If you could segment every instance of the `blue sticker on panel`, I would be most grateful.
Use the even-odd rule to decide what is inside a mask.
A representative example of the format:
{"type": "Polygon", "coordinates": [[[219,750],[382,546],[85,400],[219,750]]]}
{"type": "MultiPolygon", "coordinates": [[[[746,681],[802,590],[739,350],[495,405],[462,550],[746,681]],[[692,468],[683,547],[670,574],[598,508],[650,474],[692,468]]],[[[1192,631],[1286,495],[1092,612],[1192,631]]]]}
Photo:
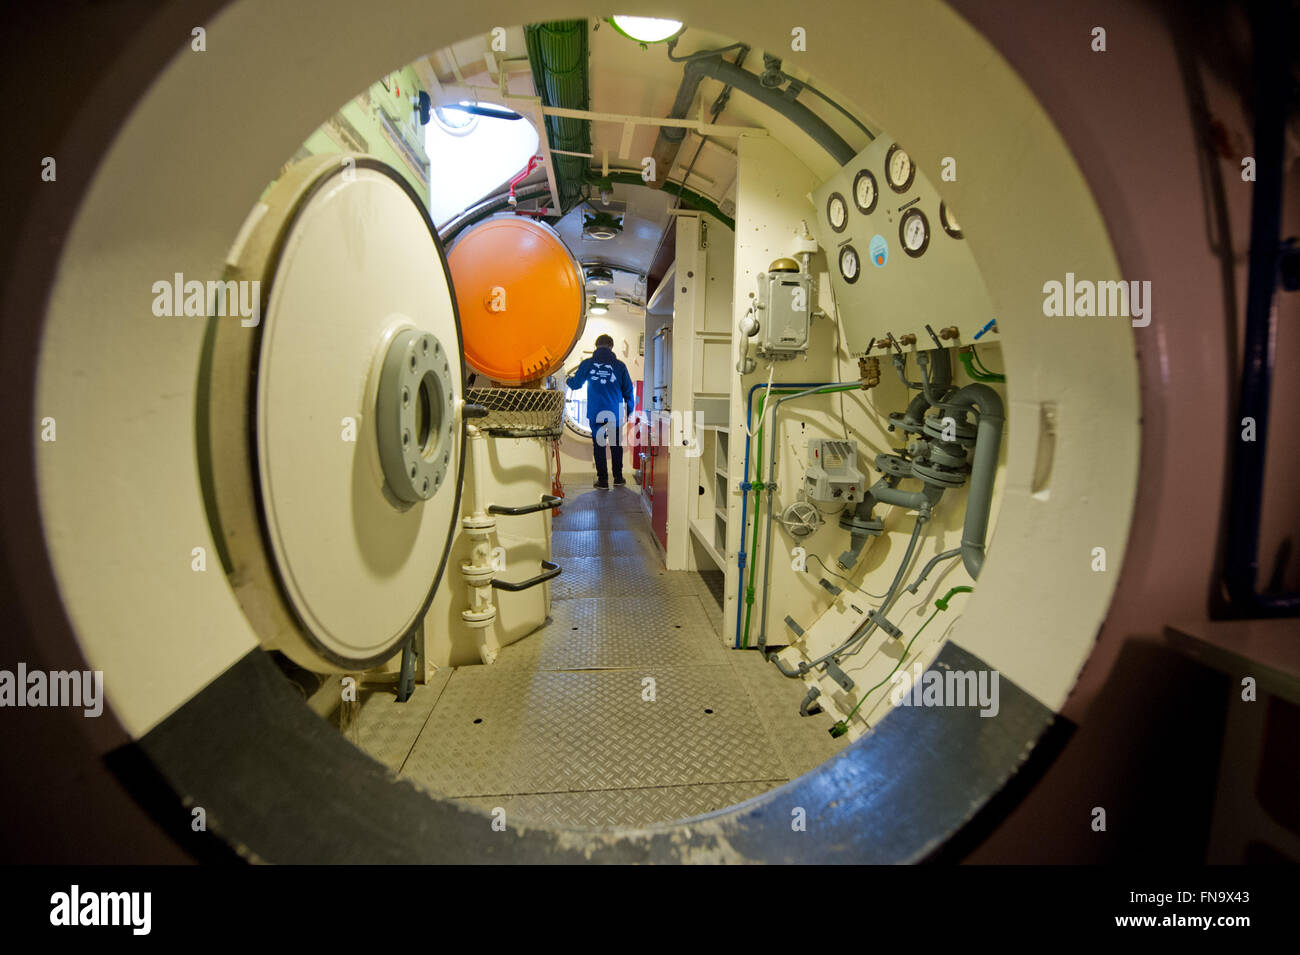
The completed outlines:
{"type": "Polygon", "coordinates": [[[877,267],[883,267],[887,264],[888,256],[888,245],[886,240],[883,235],[877,234],[870,240],[869,249],[870,257],[873,264],[877,267]]]}

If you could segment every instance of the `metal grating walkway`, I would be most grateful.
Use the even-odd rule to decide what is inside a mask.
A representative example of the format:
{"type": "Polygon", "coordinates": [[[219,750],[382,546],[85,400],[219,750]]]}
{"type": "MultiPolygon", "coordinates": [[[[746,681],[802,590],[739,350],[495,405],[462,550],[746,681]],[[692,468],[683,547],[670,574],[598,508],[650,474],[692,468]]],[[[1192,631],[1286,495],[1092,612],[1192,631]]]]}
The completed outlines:
{"type": "Polygon", "coordinates": [[[757,795],[813,768],[845,745],[829,736],[830,716],[799,717],[803,683],[785,679],[757,653],[730,651],[721,642],[721,573],[667,572],[634,489],[586,492],[566,502],[553,522],[553,555],[565,570],[555,583],[551,618],[539,632],[503,649],[497,664],[442,670],[406,704],[395,704],[391,692],[369,692],[350,734],[359,745],[396,772],[434,793],[455,797],[488,811],[502,806],[510,816],[532,824],[582,828],[641,827],[711,812],[757,795]]]}

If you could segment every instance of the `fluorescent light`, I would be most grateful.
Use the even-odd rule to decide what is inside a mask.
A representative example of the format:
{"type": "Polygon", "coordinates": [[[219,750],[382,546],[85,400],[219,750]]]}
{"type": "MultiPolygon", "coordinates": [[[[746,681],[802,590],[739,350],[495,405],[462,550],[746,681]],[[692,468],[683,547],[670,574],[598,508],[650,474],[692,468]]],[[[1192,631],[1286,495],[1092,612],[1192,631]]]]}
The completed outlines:
{"type": "Polygon", "coordinates": [[[655,43],[670,39],[679,34],[684,28],[682,22],[674,20],[620,15],[611,17],[610,21],[617,30],[632,39],[644,43],[655,43]]]}
{"type": "Polygon", "coordinates": [[[589,305],[588,314],[601,315],[608,313],[608,303],[595,300],[589,305]]]}

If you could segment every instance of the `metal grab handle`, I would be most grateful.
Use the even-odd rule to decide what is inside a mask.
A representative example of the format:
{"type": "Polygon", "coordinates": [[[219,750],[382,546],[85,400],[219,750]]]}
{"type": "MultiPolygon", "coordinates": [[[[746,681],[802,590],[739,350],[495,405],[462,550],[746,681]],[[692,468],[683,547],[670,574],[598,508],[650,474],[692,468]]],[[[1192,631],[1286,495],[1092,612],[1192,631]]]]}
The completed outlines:
{"type": "Polygon", "coordinates": [[[516,516],[534,513],[543,510],[555,508],[562,503],[563,498],[551,495],[543,495],[541,500],[538,504],[513,507],[491,504],[488,509],[489,513],[500,515],[516,516]]]}
{"type": "Polygon", "coordinates": [[[519,582],[510,582],[494,579],[490,582],[493,589],[515,592],[526,590],[560,575],[561,567],[557,564],[544,559],[540,562],[544,572],[527,580],[519,582]]]}

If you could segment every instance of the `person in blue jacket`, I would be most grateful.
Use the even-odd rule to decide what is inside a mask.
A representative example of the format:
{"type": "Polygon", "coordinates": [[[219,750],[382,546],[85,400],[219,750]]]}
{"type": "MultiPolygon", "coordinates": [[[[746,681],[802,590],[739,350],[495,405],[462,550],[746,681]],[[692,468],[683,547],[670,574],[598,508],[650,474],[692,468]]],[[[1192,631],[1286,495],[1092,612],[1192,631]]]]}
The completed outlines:
{"type": "Polygon", "coordinates": [[[594,486],[601,489],[610,488],[605,448],[609,448],[615,486],[626,485],[622,470],[623,451],[620,438],[625,418],[623,408],[629,417],[635,409],[634,388],[626,365],[614,355],[612,336],[603,334],[596,339],[596,347],[591,357],[584,359],[566,382],[570,389],[576,389],[587,383],[587,417],[591,430],[597,479],[594,486]]]}

